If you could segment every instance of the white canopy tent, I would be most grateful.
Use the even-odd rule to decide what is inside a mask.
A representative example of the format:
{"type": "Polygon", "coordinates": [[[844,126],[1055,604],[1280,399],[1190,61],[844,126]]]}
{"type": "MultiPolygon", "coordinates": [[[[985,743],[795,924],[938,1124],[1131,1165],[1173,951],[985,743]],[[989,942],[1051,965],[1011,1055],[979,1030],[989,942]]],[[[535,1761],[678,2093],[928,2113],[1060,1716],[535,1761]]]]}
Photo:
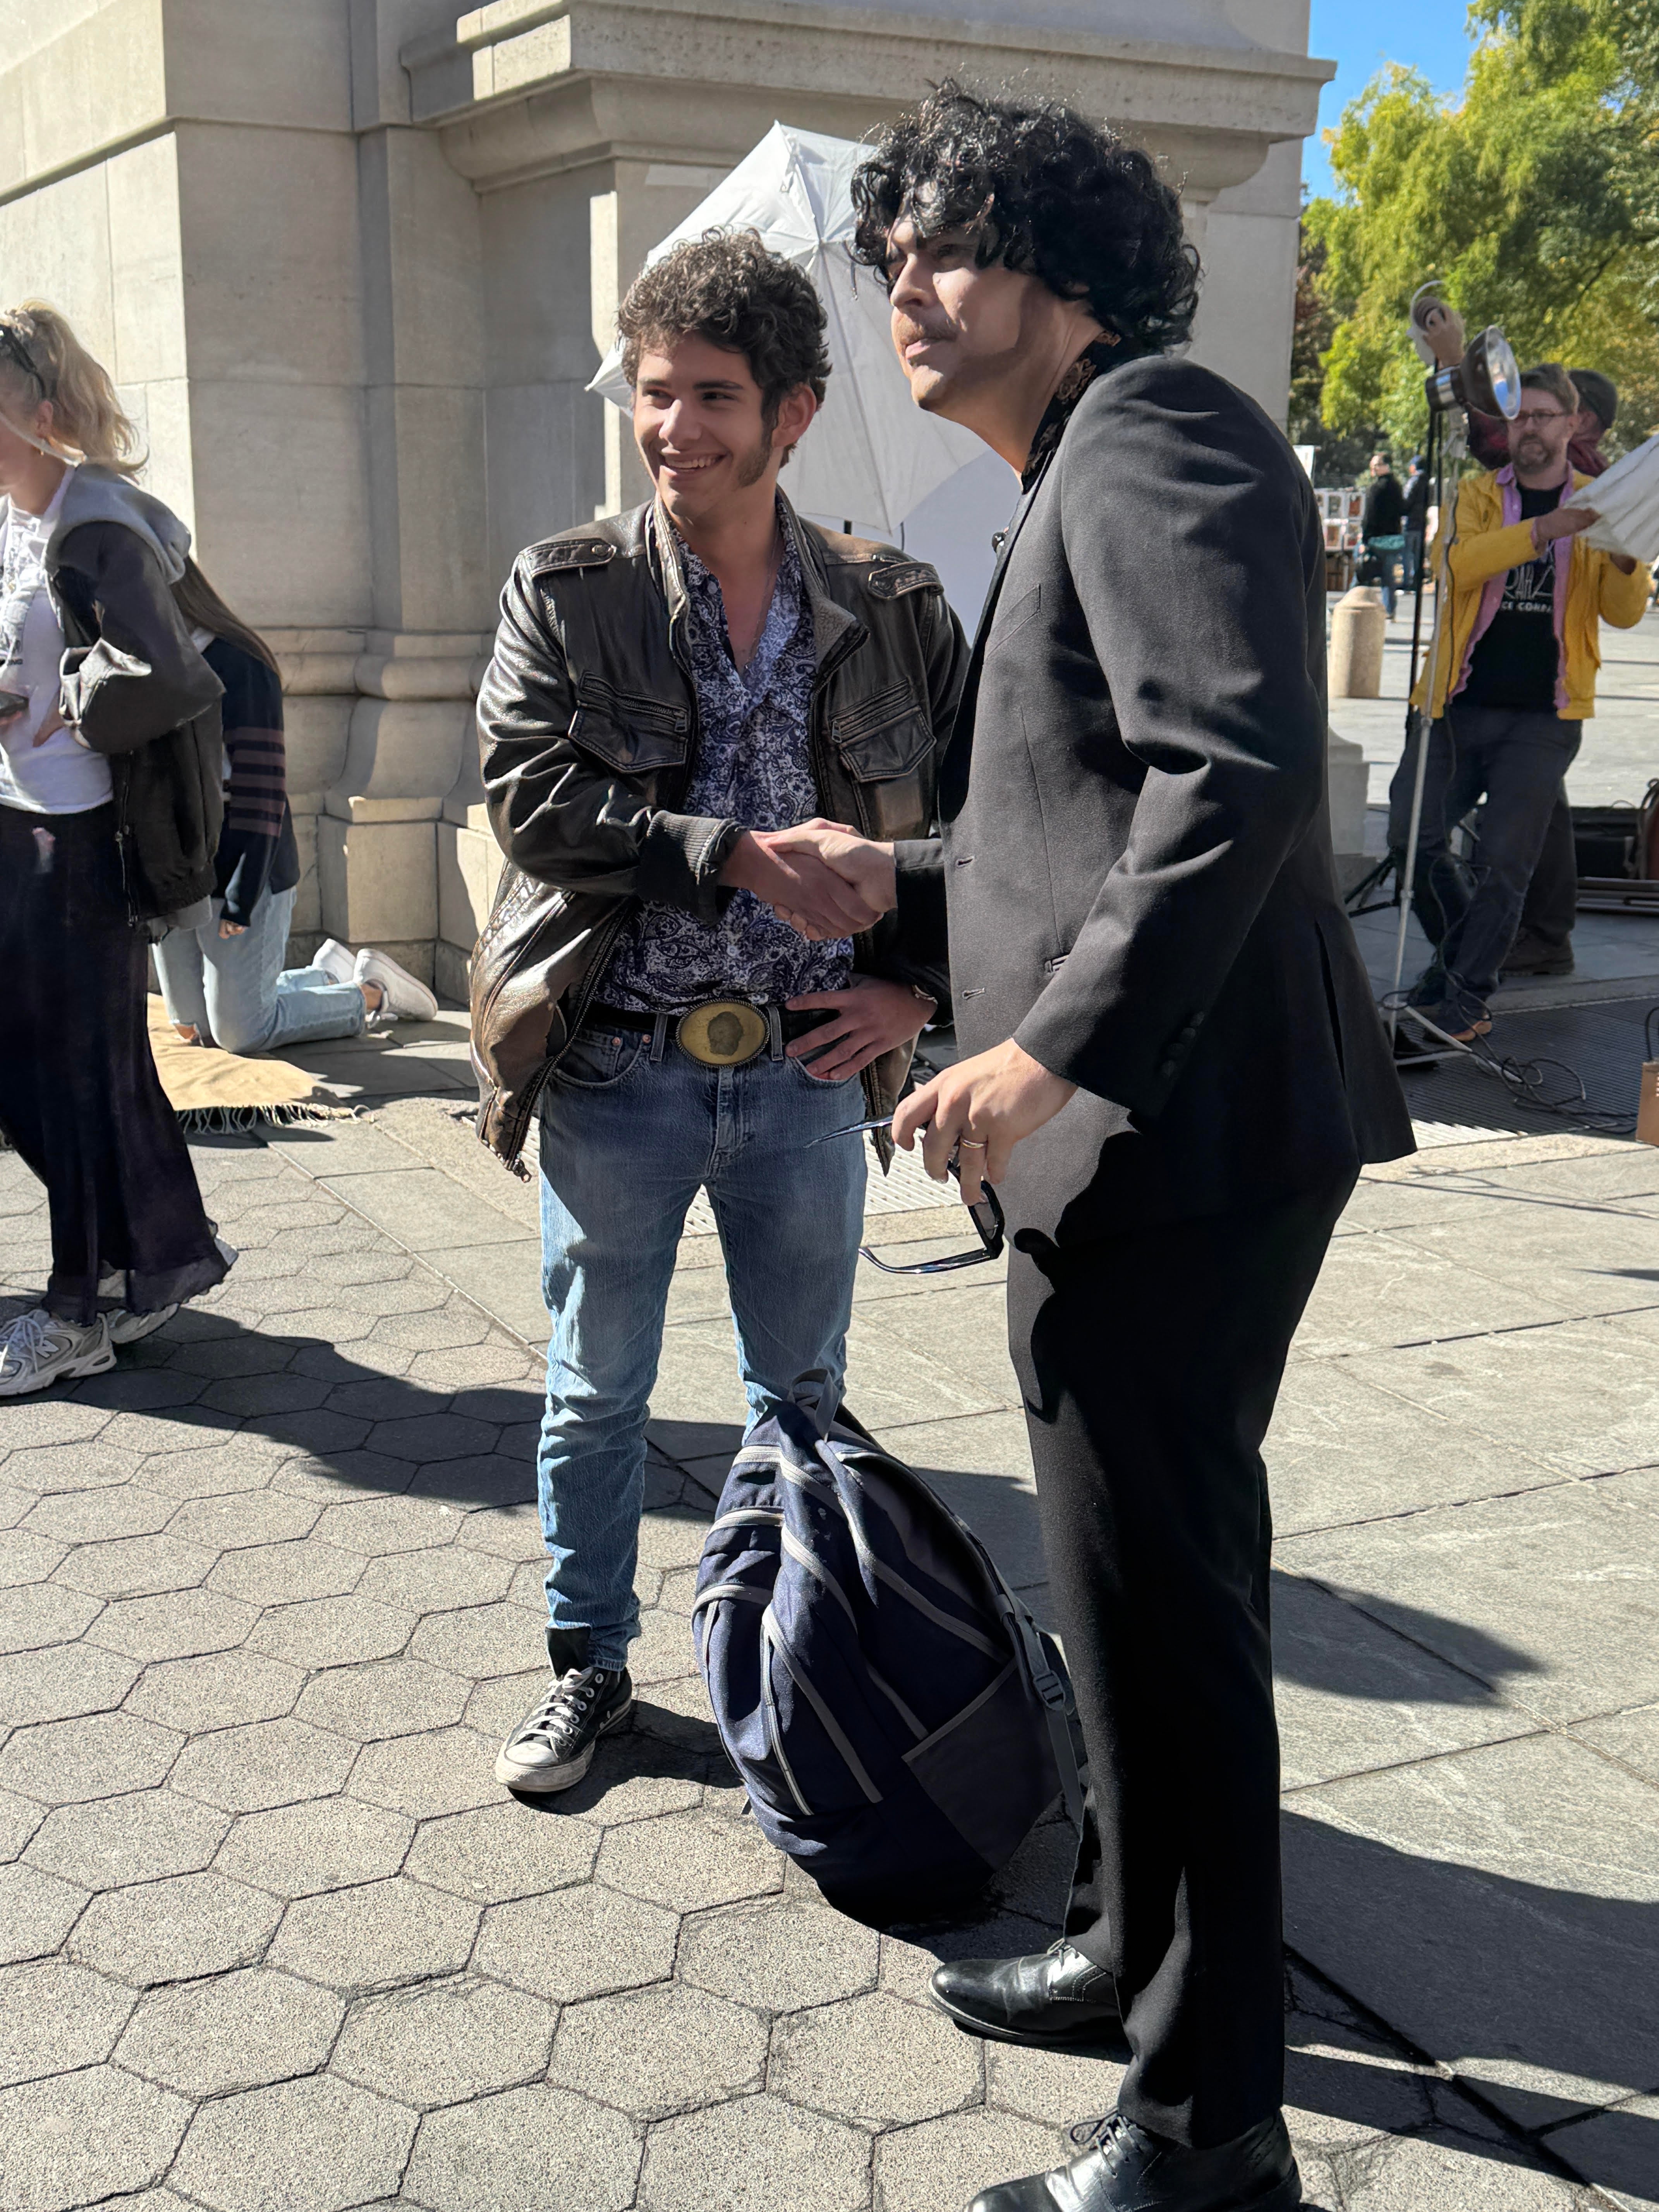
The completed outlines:
{"type": "MultiPolygon", "coordinates": [[[[832,371],[823,408],[790,464],[787,489],[798,508],[839,526],[843,520],[939,562],[957,611],[971,620],[989,574],[989,534],[1006,520],[1018,490],[1013,476],[970,431],[917,410],[890,342],[887,300],[879,280],[853,261],[852,176],[867,150],[858,143],[775,124],[763,139],[647,258],[647,267],[680,243],[713,230],[756,229],[768,246],[810,276],[825,307],[832,371]],[[906,531],[911,517],[925,526],[906,531]]],[[[589,386],[626,412],[630,403],[619,343],[608,354],[589,386]]]]}

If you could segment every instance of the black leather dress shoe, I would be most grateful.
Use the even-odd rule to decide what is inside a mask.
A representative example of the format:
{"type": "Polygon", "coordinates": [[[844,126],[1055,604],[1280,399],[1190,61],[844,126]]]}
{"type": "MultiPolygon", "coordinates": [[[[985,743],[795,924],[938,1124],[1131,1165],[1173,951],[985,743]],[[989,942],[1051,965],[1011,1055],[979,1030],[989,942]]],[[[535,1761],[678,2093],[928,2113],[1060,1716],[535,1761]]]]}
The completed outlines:
{"type": "Polygon", "coordinates": [[[1084,2124],[1068,2131],[1082,2154],[1058,2169],[992,2187],[976,2197],[969,2212],[1290,2212],[1303,2201],[1299,2177],[1282,2116],[1278,2114],[1228,2143],[1211,2149],[1191,2150],[1146,2132],[1115,2112],[1101,2121],[1084,2124]]]}
{"type": "Polygon", "coordinates": [[[1118,2031],[1120,2018],[1112,1975],[1062,1939],[1044,1953],[1002,1960],[973,1960],[942,1963],[932,1975],[929,1986],[933,2002],[962,2027],[987,2038],[1040,2047],[1074,2042],[1097,2043],[1118,2031]]]}

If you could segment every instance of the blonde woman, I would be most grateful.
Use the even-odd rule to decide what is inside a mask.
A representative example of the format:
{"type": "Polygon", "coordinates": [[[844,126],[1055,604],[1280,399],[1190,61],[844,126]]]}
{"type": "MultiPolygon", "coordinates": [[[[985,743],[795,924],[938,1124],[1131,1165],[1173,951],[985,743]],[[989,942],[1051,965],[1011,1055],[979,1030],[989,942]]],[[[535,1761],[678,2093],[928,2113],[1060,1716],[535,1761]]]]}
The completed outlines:
{"type": "Polygon", "coordinates": [[[146,952],[152,936],[208,912],[222,815],[221,682],[194,644],[171,591],[183,574],[190,533],[163,504],[133,484],[135,438],[107,375],[52,308],[33,301],[0,313],[0,1128],[48,1190],[53,1261],[44,1303],[0,1331],[0,1398],[108,1369],[117,1345],[151,1333],[184,1301],[214,1286],[234,1258],[205,1216],[187,1148],[160,1086],[146,1035],[146,952]]]}

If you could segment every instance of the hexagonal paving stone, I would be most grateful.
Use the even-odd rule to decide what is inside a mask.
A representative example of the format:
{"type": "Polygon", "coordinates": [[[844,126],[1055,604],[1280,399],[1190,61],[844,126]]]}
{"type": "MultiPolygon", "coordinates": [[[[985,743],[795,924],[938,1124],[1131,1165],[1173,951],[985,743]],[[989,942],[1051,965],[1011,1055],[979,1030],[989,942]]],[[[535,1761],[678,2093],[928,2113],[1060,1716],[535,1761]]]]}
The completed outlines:
{"type": "Polygon", "coordinates": [[[647,1687],[697,1674],[696,1656],[689,1624],[680,1614],[651,1607],[641,1613],[641,1635],[630,1651],[629,1663],[636,1684],[647,1687]]]}
{"type": "MultiPolygon", "coordinates": [[[[62,1446],[94,1437],[110,1424],[107,1411],[78,1399],[40,1399],[28,1403],[18,1402],[8,1407],[7,1434],[14,1453],[14,1462],[9,1470],[10,1479],[29,1486],[31,1476],[15,1463],[21,1448],[62,1446]]],[[[68,1480],[52,1486],[64,1488],[93,1487],[91,1480],[68,1480]]]]}
{"type": "Polygon", "coordinates": [[[380,1420],[372,1429],[368,1440],[371,1449],[422,1465],[490,1452],[499,1433],[495,1425],[441,1413],[430,1413],[402,1419],[380,1420]]]}
{"type": "Polygon", "coordinates": [[[337,1669],[313,1677],[295,1709],[299,1716],[361,1742],[422,1732],[453,1724],[463,1712],[471,1686],[453,1674],[414,1659],[398,1659],[376,1665],[337,1669]]]}
{"type": "Polygon", "coordinates": [[[168,1534],[217,1553],[291,1540],[303,1537],[314,1527],[319,1510],[308,1501],[269,1488],[258,1492],[195,1498],[179,1507],[168,1526],[168,1534]]]}
{"type": "Polygon", "coordinates": [[[343,2014],[344,2002],[334,1994],[266,1967],[249,1967],[210,1979],[152,1991],[143,1999],[118,2044],[118,2062],[141,2075],[198,2098],[257,2087],[314,2071],[326,2063],[343,2014]]]}
{"type": "Polygon", "coordinates": [[[567,2007],[561,2014],[549,2078],[649,2120],[761,2087],[768,2030],[757,2014],[699,1990],[670,1984],[567,2007]]]}
{"type": "Polygon", "coordinates": [[[282,1717],[291,1710],[306,1680],[301,1671],[262,1656],[241,1652],[186,1658],[151,1665],[126,1702],[128,1711],[187,1733],[282,1717]]]}
{"type": "Polygon", "coordinates": [[[213,1654],[240,1646],[258,1616],[256,1608],[202,1588],[148,1597],[119,1601],[108,1604],[88,1633],[88,1641],[143,1661],[160,1661],[213,1654]]]}
{"type": "Polygon", "coordinates": [[[212,1381],[244,1375],[281,1371],[291,1356],[288,1348],[251,1335],[240,1334],[183,1344],[172,1352],[168,1363],[174,1370],[212,1381]]]}
{"type": "Polygon", "coordinates": [[[6,1655],[0,1658],[0,1728],[96,1714],[118,1706],[137,1678],[138,1669],[128,1661],[83,1643],[55,1647],[46,1651],[6,1655]]]}
{"type": "Polygon", "coordinates": [[[110,2064],[0,2091],[0,2141],[6,2145],[6,2203],[39,2212],[100,2203],[118,2192],[142,2191],[165,2173],[191,2115],[186,2102],[110,2064]]]}
{"type": "Polygon", "coordinates": [[[1112,2058],[987,2044],[987,2103],[1030,2120],[1063,2128],[1086,2116],[1112,2111],[1126,2067],[1112,2058]]]}
{"type": "Polygon", "coordinates": [[[544,1638],[539,1625],[527,1619],[524,1608],[504,1602],[428,1616],[422,1620],[410,1647],[416,1656],[474,1680],[522,1671],[531,1659],[545,1655],[544,1638]]]}
{"type": "Polygon", "coordinates": [[[405,1813],[417,1820],[463,1811],[499,1800],[501,1787],[494,1778],[495,1743],[472,1730],[459,1726],[366,1745],[357,1758],[347,1784],[347,1794],[405,1813]]]}
{"type": "Polygon", "coordinates": [[[225,1555],[208,1578],[208,1589],[252,1605],[289,1605],[300,1601],[342,1595],[355,1589],[362,1578],[364,1563],[358,1557],[305,1539],[234,1551],[225,1555]]]}
{"type": "Polygon", "coordinates": [[[188,1545],[164,1534],[82,1544],[57,1571],[55,1580],[64,1586],[106,1598],[143,1595],[192,1587],[201,1583],[214,1564],[216,1555],[198,1546],[188,1545]]]}
{"type": "Polygon", "coordinates": [[[0,1867],[0,1965],[40,1958],[55,1952],[88,1903],[87,1891],[23,1863],[14,1862],[0,1867]]]}
{"type": "Polygon", "coordinates": [[[272,1898],[210,1870],[110,1891],[92,1900],[68,1945],[71,1957],[107,1975],[139,1987],[191,1978],[252,1963],[262,1955],[277,1923],[281,1909],[272,1898]]]}
{"type": "Polygon", "coordinates": [[[340,2212],[397,2190],[416,2123],[414,2113],[327,2075],[244,2093],[200,2108],[170,2176],[178,2189],[223,2212],[340,2212]]]}
{"type": "Polygon", "coordinates": [[[1063,2138],[1056,2132],[1006,2113],[977,2110],[895,2131],[878,2138],[875,2157],[878,2201],[886,2212],[938,2212],[940,2206],[967,2205],[980,2191],[996,2182],[1042,2172],[1057,2164],[1067,2152],[1063,2138]]]}
{"type": "Polygon", "coordinates": [[[414,1617],[353,1596],[340,1596],[277,1607],[268,1612],[247,1638],[247,1646],[307,1668],[326,1668],[392,1656],[403,1650],[415,1626],[414,1617]]]}
{"type": "Polygon", "coordinates": [[[19,1856],[46,1816],[44,1807],[8,1791],[0,1791],[0,1863],[19,1856]]]}
{"type": "Polygon", "coordinates": [[[143,1473],[148,1486],[176,1499],[227,1496],[263,1489],[287,1456],[283,1446],[255,1432],[244,1431],[227,1443],[215,1444],[204,1439],[201,1448],[159,1454],[145,1462],[143,1473]]]}
{"type": "Polygon", "coordinates": [[[319,1895],[289,1906],[270,1954],[270,1962],[347,1992],[364,1992],[456,1972],[465,1966],[472,1949],[479,1918],[479,1907],[400,1877],[319,1895]]]}
{"type": "Polygon", "coordinates": [[[388,1307],[376,1328],[376,1336],[416,1351],[461,1346],[482,1341],[489,1333],[489,1324],[478,1309],[443,1285],[441,1298],[419,1310],[412,1306],[400,1312],[388,1307]]]}
{"type": "Polygon", "coordinates": [[[0,1540],[0,1587],[15,1587],[45,1580],[68,1553],[68,1546],[19,1528],[9,1528],[0,1540]]]}
{"type": "Polygon", "coordinates": [[[175,1734],[125,1713],[49,1723],[15,1731],[0,1753],[0,1784],[55,1804],[74,1802],[154,1786],[166,1778],[183,1741],[175,1734]]]}
{"type": "Polygon", "coordinates": [[[507,1506],[483,1508],[468,1514],[461,1540],[472,1548],[516,1560],[541,1560],[545,1573],[546,1552],[538,1511],[532,1503],[507,1506]]]}
{"type": "Polygon", "coordinates": [[[710,1524],[710,1516],[671,1512],[644,1515],[640,1529],[640,1558],[648,1565],[659,1569],[697,1565],[710,1524]]]}
{"type": "Polygon", "coordinates": [[[196,1739],[185,1747],[173,1771],[171,1787],[227,1811],[248,1813],[329,1796],[341,1789],[356,1753],[354,1747],[337,1735],[293,1717],[223,1729],[196,1739]]]}
{"type": "Polygon", "coordinates": [[[672,1972],[678,1923],[674,1917],[650,1905],[591,1883],[493,1907],[486,1913],[474,1960],[476,1969],[561,2002],[646,1985],[664,1979],[672,1972]]]}
{"type": "Polygon", "coordinates": [[[280,1896],[293,1899],[392,1875],[401,1864],[414,1832],[412,1821],[356,1799],[336,1797],[252,1814],[237,1821],[216,1861],[221,1870],[258,1884],[280,1896]]]}
{"type": "MultiPolygon", "coordinates": [[[[648,2140],[637,2203],[643,2212],[862,2212],[869,2199],[870,2138],[832,2118],[797,2110],[773,2096],[745,2097],[665,2121],[653,2130],[648,2140]]],[[[928,2212],[943,2212],[955,2202],[947,2196],[935,2198],[928,2212]]]]}
{"type": "Polygon", "coordinates": [[[794,2103],[880,2127],[925,2120],[981,2100],[981,2046],[940,2014],[911,2007],[888,1992],[878,1991],[779,2020],[768,2083],[794,2103]]]}
{"type": "Polygon", "coordinates": [[[754,1826],[702,1812],[687,1812],[622,1828],[605,1836],[596,1869],[599,1880],[681,1912],[778,1892],[783,1882],[783,1860],[754,1826]]]}
{"type": "Polygon", "coordinates": [[[505,1596],[514,1571],[510,1563],[457,1545],[398,1553],[370,1561],[357,1587],[362,1595],[377,1602],[422,1614],[489,1604],[505,1596]]]}
{"type": "Polygon", "coordinates": [[[176,1506],[174,1501],[137,1484],[125,1483],[118,1486],[47,1495],[33,1506],[24,1524],[27,1530],[75,1546],[149,1534],[162,1530],[176,1506]]]}
{"type": "Polygon", "coordinates": [[[274,1486],[328,1505],[399,1493],[413,1480],[413,1471],[408,1464],[361,1448],[331,1449],[325,1457],[307,1452],[292,1456],[274,1479],[274,1486]]]}
{"type": "Polygon", "coordinates": [[[535,2079],[545,2072],[554,2027],[554,2010],[536,1998],[491,1981],[463,1977],[364,1999],[356,2004],[333,2060],[334,2070],[362,2085],[421,2108],[443,2106],[535,2079]]]}
{"type": "Polygon", "coordinates": [[[0,2087],[72,2071],[103,2062],[109,2055],[135,2002],[134,1993],[85,1969],[60,1960],[47,1960],[0,1970],[0,2087]]]}
{"type": "Polygon", "coordinates": [[[459,1524],[458,1516],[428,1498],[398,1495],[330,1506],[324,1511],[313,1534],[319,1540],[367,1557],[444,1545],[453,1540],[459,1524]]]}
{"type": "Polygon", "coordinates": [[[228,1815],[164,1788],[60,1808],[49,1814],[25,1855],[29,1864],[94,1891],[203,1869],[211,1861],[230,1825],[228,1815]]]}
{"type": "Polygon", "coordinates": [[[33,1650],[80,1637],[101,1610],[103,1601],[53,1583],[22,1586],[0,1593],[0,1652],[33,1650]]]}
{"type": "Polygon", "coordinates": [[[513,2089],[423,2118],[404,2187],[410,2201],[437,2212],[505,2212],[505,2208],[567,2206],[585,2212],[619,2212],[633,2202],[641,2153],[633,2128],[623,2117],[568,2092],[543,2088],[513,2089]]]}
{"type": "Polygon", "coordinates": [[[587,1880],[599,1847],[599,1835],[588,1825],[511,1801],[423,1822],[405,1867],[410,1877],[482,1902],[500,1902],[538,1894],[587,1880]]]}
{"type": "Polygon", "coordinates": [[[479,1507],[526,1503],[533,1499],[537,1490],[534,1456],[498,1449],[489,1455],[441,1462],[418,1470],[410,1486],[410,1495],[448,1502],[452,1510],[465,1513],[479,1507]]]}
{"type": "Polygon", "coordinates": [[[744,2003],[784,2013],[857,1995],[875,1987],[880,1949],[876,1932],[852,1921],[823,1903],[781,1901],[699,1915],[687,1922],[681,1938],[678,1970],[683,1978],[744,2003]]]}

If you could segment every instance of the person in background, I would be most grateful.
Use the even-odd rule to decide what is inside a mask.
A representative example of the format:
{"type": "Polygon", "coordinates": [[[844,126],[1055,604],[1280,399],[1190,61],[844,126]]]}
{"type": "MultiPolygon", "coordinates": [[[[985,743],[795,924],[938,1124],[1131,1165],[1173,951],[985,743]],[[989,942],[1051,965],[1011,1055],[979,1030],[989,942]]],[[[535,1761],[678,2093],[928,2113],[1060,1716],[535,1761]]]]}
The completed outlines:
{"type": "Polygon", "coordinates": [[[230,611],[194,562],[188,558],[173,596],[208,665],[223,684],[224,823],[218,846],[211,913],[195,927],[175,928],[156,945],[155,957],[169,1018],[185,1042],[211,1042],[232,1054],[254,1053],[356,1035],[400,1018],[431,1019],[438,1009],[434,995],[387,955],[366,946],[356,957],[330,938],[306,967],[286,970],[283,965],[301,871],[286,791],[282,687],[274,657],[261,638],[230,611]]]}
{"type": "MultiPolygon", "coordinates": [[[[1504,963],[1503,975],[1518,977],[1559,975],[1572,973],[1575,963],[1571,938],[1577,921],[1577,857],[1571,810],[1563,785],[1553,809],[1539,860],[1529,883],[1516,940],[1504,963]]],[[[1577,474],[1594,480],[1611,465],[1601,445],[1616,421],[1620,397],[1612,380],[1595,370],[1574,369],[1569,373],[1581,404],[1568,453],[1569,462],[1577,474]]]]}
{"type": "Polygon", "coordinates": [[[32,301],[0,313],[0,1128],[48,1193],[52,1261],[43,1303],[0,1330],[0,1398],[109,1369],[118,1345],[150,1334],[179,1307],[220,1282],[235,1256],[205,1216],[189,1152],[156,1073],[146,1027],[146,953],[153,934],[206,912],[222,818],[221,684],[181,618],[170,587],[182,577],[190,533],[162,502],[133,484],[135,435],[107,375],[52,307],[32,301]]]}
{"type": "Polygon", "coordinates": [[[1387,453],[1374,454],[1370,464],[1370,483],[1366,491],[1361,524],[1362,538],[1382,596],[1386,616],[1392,620],[1396,608],[1395,562],[1403,548],[1402,528],[1404,495],[1387,453]]]}
{"type": "Polygon", "coordinates": [[[1413,455],[1403,489],[1402,510],[1403,547],[1402,551],[1402,589],[1408,593],[1415,593],[1420,575],[1431,487],[1421,455],[1413,455]]]}
{"type": "MultiPolygon", "coordinates": [[[[1425,669],[1411,702],[1431,726],[1413,905],[1436,954],[1410,995],[1437,1030],[1462,1042],[1491,1029],[1486,1004],[1515,939],[1528,883],[1586,719],[1593,716],[1600,621],[1632,627],[1644,611],[1650,578],[1634,561],[1578,542],[1595,510],[1561,504],[1567,492],[1587,482],[1567,461],[1580,415],[1578,392],[1560,366],[1546,362],[1522,375],[1520,411],[1508,427],[1510,461],[1498,471],[1464,478],[1457,495],[1455,532],[1436,558],[1438,573],[1449,572],[1444,650],[1425,669]],[[1478,864],[1473,880],[1448,852],[1452,830],[1484,794],[1478,864]]],[[[1409,741],[1390,789],[1391,843],[1402,848],[1417,762],[1416,741],[1409,741]]]]}

